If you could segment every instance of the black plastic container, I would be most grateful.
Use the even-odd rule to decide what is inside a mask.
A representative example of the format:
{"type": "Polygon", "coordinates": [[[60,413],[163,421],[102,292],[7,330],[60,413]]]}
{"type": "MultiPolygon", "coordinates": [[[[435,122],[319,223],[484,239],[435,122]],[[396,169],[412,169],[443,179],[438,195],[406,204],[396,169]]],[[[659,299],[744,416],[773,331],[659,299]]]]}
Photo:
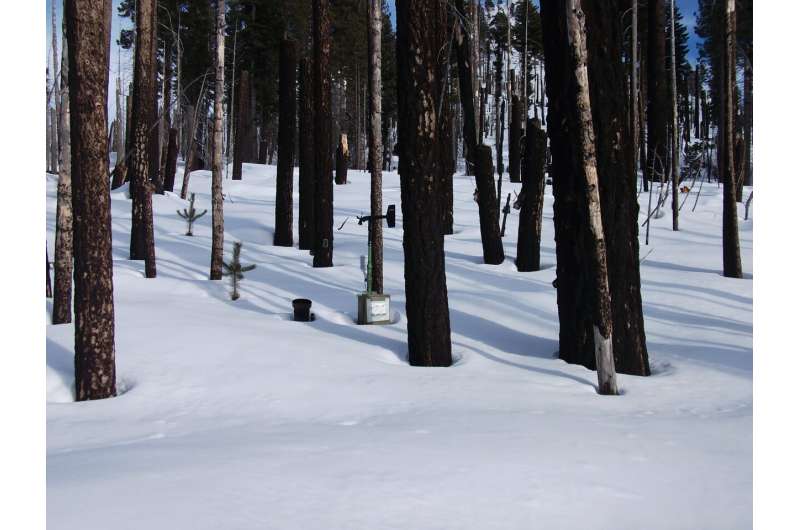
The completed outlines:
{"type": "Polygon", "coordinates": [[[294,314],[294,321],[307,322],[311,321],[311,316],[310,309],[312,304],[311,300],[307,299],[294,299],[292,302],[294,314]]]}

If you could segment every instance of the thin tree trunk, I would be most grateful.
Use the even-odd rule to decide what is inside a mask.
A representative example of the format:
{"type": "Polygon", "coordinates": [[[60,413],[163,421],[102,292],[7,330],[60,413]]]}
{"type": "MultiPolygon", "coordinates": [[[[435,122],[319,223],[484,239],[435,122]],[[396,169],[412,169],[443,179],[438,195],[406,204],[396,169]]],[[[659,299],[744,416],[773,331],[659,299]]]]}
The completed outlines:
{"type": "Polygon", "coordinates": [[[522,114],[521,102],[519,97],[515,93],[511,100],[511,114],[509,134],[509,182],[521,182],[520,177],[521,147],[520,143],[522,128],[521,124],[522,114]]]}
{"type": "Polygon", "coordinates": [[[54,164],[52,170],[54,172],[59,172],[60,144],[63,140],[62,137],[63,133],[61,129],[62,102],[60,94],[60,84],[61,76],[59,70],[56,24],[56,0],[51,1],[51,25],[52,47],[53,71],[53,92],[55,112],[53,126],[53,130],[54,134],[53,139],[53,158],[54,164]]]}
{"type": "MultiPolygon", "coordinates": [[[[452,362],[450,327],[445,270],[444,237],[441,225],[441,204],[437,171],[439,133],[437,104],[442,83],[438,78],[441,74],[440,51],[445,45],[446,25],[445,4],[436,0],[420,0],[397,3],[398,100],[401,194],[403,217],[403,240],[405,272],[406,311],[408,322],[409,363],[414,366],[450,366],[452,362]]],[[[474,136],[474,121],[471,129],[474,136]]]]}
{"type": "Polygon", "coordinates": [[[724,152],[720,158],[724,164],[720,171],[723,179],[723,273],[725,277],[742,278],[742,269],[740,251],[736,197],[734,150],[734,128],[735,112],[734,89],[736,81],[736,21],[735,0],[725,0],[725,41],[723,62],[723,127],[722,134],[724,138],[724,152]]]}
{"type": "Polygon", "coordinates": [[[647,91],[648,101],[647,118],[648,166],[652,170],[647,177],[651,183],[659,178],[654,172],[664,175],[667,165],[667,129],[669,121],[668,114],[668,100],[666,87],[665,52],[665,39],[664,24],[665,20],[664,5],[664,0],[649,0],[648,7],[648,28],[647,91]]]}
{"type": "Polygon", "coordinates": [[[284,37],[280,44],[279,71],[279,123],[278,142],[279,146],[276,179],[275,228],[273,243],[277,246],[293,246],[293,201],[292,197],[293,187],[295,132],[296,126],[296,66],[295,41],[284,37]]]}
{"type": "MultiPolygon", "coordinates": [[[[382,61],[381,48],[382,26],[382,0],[368,0],[368,62],[369,108],[369,152],[371,176],[370,205],[371,217],[382,215],[382,166],[381,161],[383,148],[382,143],[382,103],[381,98],[382,86],[381,69],[382,61]]],[[[370,222],[370,230],[372,273],[372,280],[371,291],[378,293],[383,293],[383,221],[370,222]]]]}
{"type": "Polygon", "coordinates": [[[347,183],[347,178],[348,164],[350,157],[348,138],[346,133],[341,133],[335,156],[335,183],[338,185],[343,185],[347,183]]]}
{"type": "Polygon", "coordinates": [[[678,107],[677,76],[675,30],[675,15],[674,0],[670,0],[670,23],[671,45],[670,55],[672,98],[672,142],[671,151],[672,155],[671,172],[672,198],[672,227],[673,231],[679,231],[679,212],[678,185],[680,177],[680,146],[678,122],[678,107]]]}
{"type": "Polygon", "coordinates": [[[522,188],[518,200],[520,204],[516,265],[518,271],[523,272],[536,271],[540,270],[540,252],[543,203],[545,188],[545,177],[546,133],[541,129],[539,119],[532,119],[526,128],[524,160],[522,166],[522,188]]]}
{"type": "Polygon", "coordinates": [[[50,275],[50,268],[49,251],[50,250],[46,249],[46,298],[53,298],[53,292],[50,275]]]}
{"type": "Polygon", "coordinates": [[[316,236],[313,261],[313,267],[333,267],[333,184],[331,166],[331,85],[329,67],[331,47],[330,4],[329,0],[313,0],[314,107],[315,195],[315,210],[316,236]]]}
{"type": "Polygon", "coordinates": [[[234,180],[242,180],[242,166],[245,154],[247,140],[246,136],[247,126],[247,122],[250,118],[249,113],[250,86],[249,77],[249,71],[243,70],[240,74],[237,99],[238,101],[238,109],[235,122],[234,147],[232,178],[234,180]]]}
{"type": "Polygon", "coordinates": [[[313,94],[312,63],[309,58],[305,58],[300,62],[299,75],[299,105],[300,109],[299,134],[299,215],[298,223],[299,241],[299,248],[305,250],[314,248],[315,231],[314,210],[315,183],[313,129],[314,131],[313,108],[313,94]]]}
{"type": "Polygon", "coordinates": [[[633,172],[634,176],[638,181],[639,155],[639,135],[640,127],[639,104],[639,83],[638,60],[638,8],[639,0],[631,0],[632,7],[631,44],[631,125],[633,152],[633,172]]]}
{"type": "Polygon", "coordinates": [[[222,272],[224,233],[223,201],[222,192],[223,160],[223,109],[222,100],[224,92],[225,24],[225,0],[216,0],[216,24],[215,83],[212,158],[212,180],[211,189],[212,211],[212,243],[210,267],[210,280],[218,280],[222,279],[222,272]]]}
{"type": "Polygon", "coordinates": [[[66,0],[64,15],[66,19],[69,66],[72,190],[74,242],[75,318],[75,393],[77,401],[113,397],[116,393],[114,330],[113,270],[111,240],[111,222],[106,129],[111,6],[111,0],[66,0]]]}
{"type": "MultiPolygon", "coordinates": [[[[168,167],[170,163],[169,152],[169,145],[172,126],[171,120],[170,107],[172,96],[172,44],[169,40],[165,42],[164,51],[164,73],[162,97],[162,114],[161,123],[162,131],[161,135],[162,141],[161,158],[162,162],[159,173],[156,189],[158,193],[163,194],[166,186],[168,167]]],[[[174,172],[173,174],[173,186],[174,184],[174,172]]],[[[172,187],[168,190],[172,192],[172,187]]]]}
{"type": "Polygon", "coordinates": [[[165,169],[164,190],[171,192],[174,192],[174,184],[177,166],[178,148],[178,130],[172,127],[169,131],[166,160],[165,169]]]}
{"type": "Polygon", "coordinates": [[[151,176],[156,168],[153,164],[153,137],[158,134],[153,112],[155,88],[155,57],[152,53],[156,30],[153,24],[154,0],[139,0],[137,4],[136,45],[134,76],[132,121],[133,149],[131,157],[131,176],[132,224],[130,246],[130,260],[145,260],[145,274],[148,279],[156,276],[152,208],[152,191],[151,176]]]}
{"type": "Polygon", "coordinates": [[[59,173],[57,199],[54,268],[54,294],[52,319],[53,325],[72,322],[71,306],[72,302],[73,246],[73,224],[72,205],[70,119],[70,113],[68,79],[69,66],[66,33],[66,19],[63,18],[62,28],[64,32],[62,43],[62,54],[60,84],[61,111],[60,120],[61,141],[59,145],[59,173]]]}

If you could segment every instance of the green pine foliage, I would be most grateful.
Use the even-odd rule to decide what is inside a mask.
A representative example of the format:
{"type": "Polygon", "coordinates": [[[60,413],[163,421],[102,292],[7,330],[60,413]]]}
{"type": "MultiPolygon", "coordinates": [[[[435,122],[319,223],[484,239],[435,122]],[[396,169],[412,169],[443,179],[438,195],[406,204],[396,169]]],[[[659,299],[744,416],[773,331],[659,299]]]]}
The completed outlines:
{"type": "Polygon", "coordinates": [[[240,255],[242,244],[241,242],[235,242],[234,245],[232,259],[230,263],[223,261],[224,276],[230,276],[232,285],[231,299],[235,301],[240,297],[238,290],[238,282],[244,278],[243,273],[251,271],[255,268],[255,264],[244,266],[240,263],[240,255]]]}
{"type": "Polygon", "coordinates": [[[189,205],[188,209],[185,208],[183,211],[177,210],[178,215],[183,218],[187,221],[187,231],[186,236],[193,236],[193,226],[194,222],[205,214],[208,210],[204,210],[198,213],[194,207],[195,197],[195,193],[191,193],[189,205]]]}

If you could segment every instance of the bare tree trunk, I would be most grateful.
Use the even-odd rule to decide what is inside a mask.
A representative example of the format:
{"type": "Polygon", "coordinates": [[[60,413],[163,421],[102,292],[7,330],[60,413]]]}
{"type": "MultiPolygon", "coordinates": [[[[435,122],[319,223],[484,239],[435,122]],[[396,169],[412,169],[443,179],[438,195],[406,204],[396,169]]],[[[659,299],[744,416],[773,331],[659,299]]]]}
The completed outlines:
{"type": "Polygon", "coordinates": [[[348,163],[350,159],[350,152],[347,134],[343,132],[340,135],[339,141],[335,157],[335,183],[338,185],[343,185],[347,183],[347,179],[348,163]]]}
{"type": "Polygon", "coordinates": [[[53,157],[54,164],[52,168],[53,172],[59,172],[60,144],[63,140],[62,139],[61,122],[62,106],[60,91],[60,83],[61,77],[58,66],[58,55],[56,25],[56,0],[51,1],[51,24],[52,46],[53,72],[53,91],[55,111],[53,126],[54,135],[53,138],[54,142],[53,157]]]}
{"type": "MultiPolygon", "coordinates": [[[[161,162],[158,178],[156,185],[156,191],[163,195],[166,184],[169,162],[169,144],[172,125],[171,120],[170,107],[172,96],[172,43],[169,39],[164,46],[164,76],[162,86],[162,109],[161,126],[162,130],[160,136],[162,144],[161,149],[161,162]]],[[[173,185],[174,183],[174,172],[173,174],[173,185]]],[[[169,191],[173,191],[171,186],[169,191]]]]}
{"type": "Polygon", "coordinates": [[[279,146],[276,179],[275,226],[273,243],[277,246],[293,246],[293,203],[292,194],[293,190],[294,154],[296,119],[296,65],[295,42],[285,37],[281,41],[279,63],[279,125],[278,140],[279,146]]]}
{"type": "Polygon", "coordinates": [[[49,251],[50,250],[46,249],[46,298],[53,298],[53,292],[50,275],[50,268],[49,251]]]}
{"type": "MultiPolygon", "coordinates": [[[[371,176],[370,204],[371,216],[378,216],[382,214],[382,166],[381,161],[383,148],[382,143],[382,105],[381,96],[382,86],[381,69],[382,61],[381,48],[382,26],[382,0],[368,0],[368,64],[369,98],[369,152],[371,176]]],[[[372,280],[371,291],[378,293],[383,293],[383,225],[382,221],[370,222],[370,230],[372,273],[372,280]]]]}
{"type": "Polygon", "coordinates": [[[663,175],[666,170],[667,152],[668,103],[667,99],[665,61],[664,0],[649,0],[648,7],[648,28],[647,91],[648,101],[647,116],[648,166],[651,172],[647,177],[651,183],[659,178],[654,172],[663,175]]]}
{"type": "Polygon", "coordinates": [[[440,51],[444,46],[446,20],[445,5],[437,0],[419,0],[412,2],[398,2],[397,7],[398,102],[401,194],[403,217],[403,240],[405,271],[406,310],[408,322],[409,363],[414,366],[450,366],[452,362],[449,315],[445,269],[444,237],[441,225],[441,201],[439,196],[437,170],[439,132],[437,106],[441,84],[440,77],[440,51]]]}
{"type": "Polygon", "coordinates": [[[678,185],[680,177],[680,160],[679,156],[680,150],[678,119],[677,67],[676,62],[675,23],[675,17],[674,0],[670,0],[670,21],[671,47],[670,54],[672,98],[672,140],[671,145],[672,161],[671,165],[672,173],[671,177],[672,193],[672,227],[673,231],[678,231],[679,227],[679,214],[678,185]]]}
{"type": "Polygon", "coordinates": [[[298,225],[299,239],[299,248],[305,250],[314,248],[315,231],[314,210],[315,183],[313,129],[314,131],[313,108],[314,103],[313,96],[312,61],[308,58],[303,58],[300,63],[299,74],[299,105],[300,109],[299,130],[299,213],[298,225]]]}
{"type": "Polygon", "coordinates": [[[240,78],[238,86],[238,109],[235,121],[234,148],[234,154],[232,176],[233,180],[242,180],[242,164],[244,159],[247,140],[246,136],[247,126],[247,121],[252,118],[249,116],[250,92],[249,72],[246,69],[240,72],[240,78]]]}
{"type": "Polygon", "coordinates": [[[108,172],[108,154],[106,133],[109,50],[111,18],[111,0],[65,0],[69,65],[72,190],[75,270],[75,393],[77,401],[106,398],[116,395],[114,335],[113,266],[112,259],[110,201],[108,172]]]}
{"type": "Polygon", "coordinates": [[[638,177],[639,158],[638,153],[640,124],[639,109],[639,83],[638,60],[638,8],[639,0],[631,0],[632,7],[631,42],[631,125],[633,152],[633,174],[637,181],[638,177]]]}
{"type": "Polygon", "coordinates": [[[222,190],[223,162],[223,109],[222,100],[224,92],[225,25],[225,0],[216,0],[216,20],[215,87],[212,156],[212,183],[211,187],[212,211],[212,244],[210,268],[210,280],[218,280],[222,279],[222,272],[224,233],[223,203],[222,190]]]}
{"type": "Polygon", "coordinates": [[[314,109],[315,193],[315,210],[316,236],[313,261],[313,267],[333,267],[333,184],[331,166],[331,85],[329,69],[331,47],[330,0],[313,0],[313,27],[314,83],[314,109]]]}
{"type": "Polygon", "coordinates": [[[66,33],[66,21],[64,17],[62,25],[64,36],[62,43],[62,54],[60,84],[61,112],[59,116],[60,122],[61,140],[59,146],[59,173],[57,199],[54,268],[54,294],[52,319],[53,325],[72,322],[71,305],[72,301],[73,245],[73,224],[72,207],[70,117],[68,78],[69,66],[66,33]]]}
{"type": "Polygon", "coordinates": [[[522,189],[518,199],[520,206],[516,262],[517,270],[521,272],[536,271],[540,270],[540,251],[543,203],[545,188],[545,176],[546,134],[541,128],[538,119],[532,119],[526,128],[524,161],[522,165],[522,189]]]}
{"type": "Polygon", "coordinates": [[[177,165],[178,149],[178,130],[172,127],[169,131],[165,169],[164,189],[169,192],[173,192],[177,165]]]}
{"type": "Polygon", "coordinates": [[[736,198],[734,150],[734,130],[735,110],[734,93],[736,81],[736,21],[735,0],[725,0],[725,42],[723,62],[723,118],[722,122],[724,139],[724,152],[720,158],[723,162],[723,166],[720,171],[723,180],[723,273],[725,277],[742,278],[742,267],[741,263],[736,198]]]}
{"type": "Polygon", "coordinates": [[[522,112],[522,107],[520,99],[515,93],[511,101],[511,110],[509,133],[509,182],[520,182],[520,169],[521,147],[520,143],[522,128],[521,124],[522,112]]]}
{"type": "Polygon", "coordinates": [[[153,23],[155,4],[154,0],[139,0],[137,4],[136,45],[134,76],[132,121],[133,149],[131,157],[131,172],[132,224],[130,246],[130,260],[145,260],[145,274],[148,279],[156,276],[152,209],[152,191],[151,177],[156,168],[152,163],[153,148],[153,137],[158,134],[153,112],[155,87],[155,55],[151,53],[156,32],[153,23]]]}

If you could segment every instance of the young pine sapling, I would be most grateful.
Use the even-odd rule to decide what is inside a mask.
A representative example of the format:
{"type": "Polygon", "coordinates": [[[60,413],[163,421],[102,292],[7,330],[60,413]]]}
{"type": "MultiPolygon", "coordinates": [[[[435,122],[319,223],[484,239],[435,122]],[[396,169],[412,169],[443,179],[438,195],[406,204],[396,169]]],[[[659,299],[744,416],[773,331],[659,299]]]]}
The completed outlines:
{"type": "Polygon", "coordinates": [[[240,242],[235,242],[233,250],[233,257],[230,263],[224,262],[223,260],[224,276],[231,276],[232,280],[232,288],[231,299],[236,300],[239,298],[238,285],[239,280],[243,279],[243,273],[246,272],[251,271],[256,267],[253,265],[242,266],[239,259],[242,245],[240,242]]]}
{"type": "Polygon", "coordinates": [[[190,199],[189,208],[182,211],[177,211],[178,215],[187,220],[188,231],[185,235],[189,236],[193,236],[192,230],[193,224],[196,220],[204,215],[208,210],[204,210],[198,214],[194,207],[195,194],[191,192],[190,199]]]}

